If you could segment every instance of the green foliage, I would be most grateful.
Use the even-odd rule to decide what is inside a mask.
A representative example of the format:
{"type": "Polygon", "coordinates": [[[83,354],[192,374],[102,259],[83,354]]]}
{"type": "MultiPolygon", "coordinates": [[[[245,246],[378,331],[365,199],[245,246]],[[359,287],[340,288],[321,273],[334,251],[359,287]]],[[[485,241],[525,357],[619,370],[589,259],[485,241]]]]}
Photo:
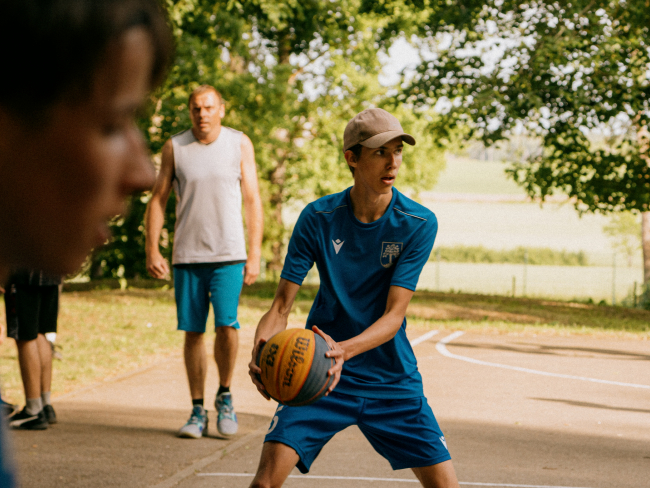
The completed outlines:
{"type": "Polygon", "coordinates": [[[603,232],[609,236],[613,244],[614,249],[625,254],[628,259],[628,266],[630,266],[634,256],[641,248],[641,224],[637,215],[631,212],[612,213],[609,223],[603,227],[603,232]]]}
{"type": "Polygon", "coordinates": [[[585,253],[581,251],[577,252],[561,251],[548,248],[531,248],[519,247],[509,250],[500,250],[488,249],[482,246],[462,246],[446,247],[436,246],[430,257],[430,261],[438,260],[438,253],[440,253],[440,261],[460,263],[499,263],[522,264],[526,261],[526,252],[528,255],[527,260],[528,264],[533,265],[576,266],[588,266],[589,262],[585,253]]]}
{"type": "MultiPolygon", "coordinates": [[[[118,217],[111,224],[111,229],[113,236],[109,243],[93,251],[90,260],[88,274],[92,279],[109,278],[143,278],[148,277],[146,266],[144,223],[144,215],[150,194],[139,194],[130,198],[129,210],[125,217],[118,217]]],[[[171,197],[167,203],[166,214],[166,226],[163,230],[160,249],[164,257],[171,263],[171,258],[173,239],[173,230],[175,223],[175,200],[171,197]]]]}
{"type": "MultiPolygon", "coordinates": [[[[250,137],[255,148],[265,219],[263,256],[272,275],[280,269],[288,236],[282,213],[289,202],[306,202],[352,185],[352,179],[342,154],[342,134],[347,121],[358,112],[370,106],[380,106],[388,100],[386,89],[378,84],[379,64],[377,59],[375,26],[387,22],[374,16],[358,15],[359,0],[338,0],[334,2],[255,0],[166,0],[176,41],[176,59],[167,82],[152,98],[148,113],[140,120],[153,153],[157,154],[166,140],[174,134],[191,127],[187,104],[189,93],[200,84],[213,84],[222,94],[226,103],[225,125],[241,130],[250,137]]],[[[122,265],[127,278],[145,274],[142,223],[146,201],[138,197],[132,200],[132,215],[113,224],[115,237],[108,247],[98,251],[93,258],[92,276],[115,277],[122,265]]],[[[419,144],[406,156],[399,187],[414,192],[431,187],[444,163],[443,156],[421,118],[414,117],[410,110],[396,109],[406,130],[412,130],[419,144]]],[[[174,220],[172,196],[164,231],[167,235],[167,258],[171,250],[174,220]]]]}
{"type": "Polygon", "coordinates": [[[412,79],[407,80],[396,100],[420,106],[437,105],[445,111],[431,126],[442,143],[451,139],[451,132],[462,126],[469,138],[479,138],[488,146],[523,130],[540,139],[543,150],[526,162],[515,165],[510,174],[534,197],[543,199],[557,190],[573,197],[577,208],[584,211],[648,210],[650,206],[650,166],[647,158],[650,115],[649,42],[650,10],[646,2],[626,1],[521,2],[494,0],[485,2],[469,1],[388,0],[384,2],[364,2],[364,8],[376,15],[391,15],[391,28],[383,33],[382,40],[386,43],[403,32],[416,35],[423,60],[412,79]],[[610,136],[606,147],[597,147],[589,140],[597,132],[610,136]]]}
{"type": "Polygon", "coordinates": [[[650,310],[650,286],[646,285],[645,285],[643,289],[643,291],[640,297],[638,297],[637,306],[646,310],[650,310]]]}

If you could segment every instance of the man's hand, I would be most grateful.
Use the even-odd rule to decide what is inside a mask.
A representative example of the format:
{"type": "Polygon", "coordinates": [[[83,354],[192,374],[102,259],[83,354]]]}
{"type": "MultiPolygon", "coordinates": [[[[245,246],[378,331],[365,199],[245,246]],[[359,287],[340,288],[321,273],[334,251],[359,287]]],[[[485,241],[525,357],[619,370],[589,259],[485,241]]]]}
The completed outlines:
{"type": "Polygon", "coordinates": [[[345,360],[344,357],[344,351],[340,345],[316,326],[312,326],[312,331],[322,337],[327,343],[330,349],[325,355],[330,358],[333,358],[335,362],[334,366],[328,370],[328,376],[334,376],[334,379],[327,391],[326,396],[334,390],[339,381],[343,365],[345,360]]]}
{"type": "Polygon", "coordinates": [[[244,278],[244,284],[248,285],[252,285],[257,279],[260,273],[260,260],[258,257],[257,259],[249,257],[245,265],[244,269],[245,273],[244,278]]]}
{"type": "Polygon", "coordinates": [[[155,251],[147,254],[147,260],[146,264],[147,270],[152,277],[159,279],[168,280],[170,277],[170,270],[169,266],[167,262],[159,251],[155,251]]]}
{"type": "Polygon", "coordinates": [[[258,378],[262,371],[256,363],[259,352],[266,342],[264,339],[260,339],[254,347],[252,351],[252,358],[249,364],[249,374],[254,384],[257,388],[260,393],[266,400],[270,400],[270,397],[266,391],[265,387],[258,379],[258,378]]]}

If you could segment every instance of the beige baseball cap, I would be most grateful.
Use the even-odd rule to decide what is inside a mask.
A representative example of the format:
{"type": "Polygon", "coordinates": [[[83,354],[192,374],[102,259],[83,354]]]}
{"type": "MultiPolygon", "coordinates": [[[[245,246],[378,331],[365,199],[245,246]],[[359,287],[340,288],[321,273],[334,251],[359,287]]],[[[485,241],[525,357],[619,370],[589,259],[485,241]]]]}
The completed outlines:
{"type": "Polygon", "coordinates": [[[344,152],[358,144],[370,148],[376,148],[380,147],[390,140],[401,137],[403,141],[411,145],[415,145],[416,141],[412,136],[404,132],[399,121],[395,117],[385,110],[378,108],[371,108],[363,111],[356,115],[347,125],[344,132],[344,152]]]}

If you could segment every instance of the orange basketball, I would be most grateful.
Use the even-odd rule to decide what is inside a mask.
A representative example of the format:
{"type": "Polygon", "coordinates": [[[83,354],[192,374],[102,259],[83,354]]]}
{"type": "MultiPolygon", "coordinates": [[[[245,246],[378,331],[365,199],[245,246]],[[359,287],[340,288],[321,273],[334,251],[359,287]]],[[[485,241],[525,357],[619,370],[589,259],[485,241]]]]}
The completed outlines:
{"type": "Polygon", "coordinates": [[[314,402],[324,395],[333,380],[327,373],[334,364],[334,360],[325,356],[329,348],[325,340],[308,329],[288,329],[273,336],[264,345],[258,355],[257,362],[262,371],[259,379],[265,387],[268,394],[279,403],[290,406],[306,405],[314,402]]]}

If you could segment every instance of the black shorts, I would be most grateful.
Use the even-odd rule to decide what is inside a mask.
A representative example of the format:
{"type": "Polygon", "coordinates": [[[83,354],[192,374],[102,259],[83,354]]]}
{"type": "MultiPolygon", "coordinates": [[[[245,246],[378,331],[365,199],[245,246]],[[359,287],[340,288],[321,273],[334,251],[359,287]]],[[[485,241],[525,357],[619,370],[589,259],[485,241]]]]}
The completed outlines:
{"type": "Polygon", "coordinates": [[[7,328],[7,336],[16,340],[27,341],[36,339],[38,334],[43,334],[57,331],[57,320],[59,304],[59,286],[55,285],[45,286],[38,286],[13,284],[6,290],[5,301],[7,328]]]}

